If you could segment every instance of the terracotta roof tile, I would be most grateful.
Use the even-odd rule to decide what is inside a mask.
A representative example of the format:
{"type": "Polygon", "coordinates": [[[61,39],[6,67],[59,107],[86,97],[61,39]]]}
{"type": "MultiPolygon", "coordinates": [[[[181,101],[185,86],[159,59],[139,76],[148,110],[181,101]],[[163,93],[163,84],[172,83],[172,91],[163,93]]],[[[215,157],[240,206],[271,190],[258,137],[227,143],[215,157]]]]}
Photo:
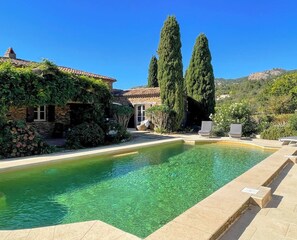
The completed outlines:
{"type": "MultiPolygon", "coordinates": [[[[116,80],[116,79],[101,75],[97,74],[91,73],[84,71],[73,69],[68,67],[58,66],[58,68],[62,71],[75,74],[78,75],[82,75],[95,78],[106,80],[111,82],[115,82],[116,80]]],[[[4,57],[0,57],[0,62],[2,62],[11,61],[12,63],[13,64],[17,66],[28,66],[31,64],[36,63],[36,62],[19,59],[15,59],[4,57]]]]}
{"type": "Polygon", "coordinates": [[[121,97],[121,96],[125,97],[142,98],[147,97],[151,97],[155,96],[156,97],[160,96],[160,88],[158,87],[154,88],[138,88],[126,90],[117,90],[113,91],[114,96],[117,97],[121,97]]]}

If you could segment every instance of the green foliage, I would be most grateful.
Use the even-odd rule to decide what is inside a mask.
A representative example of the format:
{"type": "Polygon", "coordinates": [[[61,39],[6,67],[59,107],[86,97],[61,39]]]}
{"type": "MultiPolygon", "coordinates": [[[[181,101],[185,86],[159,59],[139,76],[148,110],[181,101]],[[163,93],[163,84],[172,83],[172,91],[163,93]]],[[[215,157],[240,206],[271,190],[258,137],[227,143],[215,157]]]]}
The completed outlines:
{"type": "Polygon", "coordinates": [[[263,104],[267,105],[270,112],[277,114],[289,113],[293,113],[295,111],[297,104],[297,72],[291,72],[293,73],[288,73],[281,76],[276,79],[272,82],[268,84],[261,95],[263,104]]]}
{"type": "Polygon", "coordinates": [[[159,57],[158,64],[158,79],[160,88],[160,92],[162,103],[163,104],[168,106],[176,112],[175,124],[175,128],[179,127],[183,119],[184,115],[184,98],[183,94],[184,90],[183,77],[183,69],[181,49],[180,31],[179,26],[175,17],[170,15],[166,20],[161,31],[160,42],[159,41],[158,52],[159,57]]]}
{"type": "MultiPolygon", "coordinates": [[[[111,99],[111,93],[106,84],[99,80],[83,76],[79,76],[61,71],[52,63],[48,61],[44,61],[39,64],[33,64],[27,67],[17,67],[9,62],[0,63],[0,125],[5,126],[7,112],[10,106],[18,107],[48,105],[64,105],[70,101],[78,102],[90,105],[80,111],[81,117],[81,121],[86,123],[76,127],[68,134],[67,145],[69,147],[73,146],[75,148],[96,146],[103,143],[104,135],[102,129],[98,126],[103,124],[104,117],[109,108],[111,99]]],[[[15,156],[19,156],[44,153],[43,142],[33,144],[40,149],[22,147],[23,145],[18,144],[15,150],[10,150],[3,139],[8,139],[4,135],[0,144],[1,149],[7,148],[7,151],[14,151],[15,156]],[[23,149],[20,153],[15,151],[19,149],[23,149]]]]}
{"type": "Polygon", "coordinates": [[[274,96],[279,96],[290,95],[296,97],[297,93],[297,72],[295,72],[291,73],[285,74],[279,77],[268,87],[267,92],[274,96]]]}
{"type": "Polygon", "coordinates": [[[287,125],[272,125],[261,133],[261,138],[266,139],[272,140],[276,140],[282,137],[292,136],[296,136],[297,135],[297,131],[293,129],[292,128],[291,126],[287,125]]]}
{"type": "Polygon", "coordinates": [[[256,132],[257,127],[255,121],[252,117],[251,113],[251,109],[247,103],[242,102],[242,103],[225,104],[219,107],[217,107],[215,116],[214,117],[214,121],[218,129],[218,131],[227,133],[229,131],[230,125],[230,124],[235,123],[241,123],[242,125],[242,130],[243,136],[248,136],[256,132]]]}
{"type": "Polygon", "coordinates": [[[146,110],[146,113],[151,121],[154,125],[154,131],[161,133],[169,132],[173,130],[174,130],[174,126],[175,122],[174,123],[175,115],[176,113],[167,106],[165,105],[156,105],[146,110]]]}
{"type": "Polygon", "coordinates": [[[255,111],[256,112],[263,112],[263,110],[266,110],[266,105],[263,105],[261,98],[261,93],[265,87],[268,83],[268,81],[261,81],[263,80],[253,81],[247,79],[247,78],[243,78],[235,81],[230,80],[226,81],[222,81],[216,85],[216,97],[226,94],[230,96],[222,100],[217,100],[215,104],[219,105],[227,103],[231,103],[244,101],[248,101],[255,111]]]}
{"type": "Polygon", "coordinates": [[[274,118],[273,125],[272,125],[266,129],[261,133],[261,137],[264,139],[276,140],[282,137],[292,136],[296,136],[297,134],[297,113],[290,115],[280,115],[274,118]]]}
{"type": "Polygon", "coordinates": [[[216,113],[213,118],[214,121],[218,131],[223,131],[221,132],[227,133],[229,130],[230,125],[232,121],[232,120],[230,117],[230,112],[229,108],[230,106],[229,104],[225,104],[221,106],[216,108],[216,113]]]}
{"type": "Polygon", "coordinates": [[[270,127],[273,120],[273,117],[269,115],[265,115],[261,116],[258,116],[257,119],[258,126],[257,128],[257,132],[260,133],[269,128],[270,127]]]}
{"type": "Polygon", "coordinates": [[[290,127],[294,130],[297,131],[297,113],[293,114],[289,119],[289,123],[288,121],[290,127]]]}
{"type": "Polygon", "coordinates": [[[76,149],[90,147],[95,147],[103,144],[104,142],[105,135],[102,129],[97,123],[93,122],[87,123],[89,122],[86,122],[75,126],[70,130],[69,131],[66,136],[66,147],[70,149],[76,149]]]}
{"type": "Polygon", "coordinates": [[[0,126],[0,157],[8,158],[13,157],[21,157],[40,154],[50,153],[54,150],[53,147],[48,146],[39,136],[33,127],[26,125],[26,123],[20,121],[14,122],[16,121],[10,121],[0,126]]]}
{"type": "Polygon", "coordinates": [[[131,139],[131,135],[123,126],[116,122],[112,121],[108,123],[108,128],[106,138],[106,143],[117,143],[129,140],[131,139]]]}
{"type": "Polygon", "coordinates": [[[297,104],[297,72],[288,72],[283,75],[265,80],[255,80],[251,81],[246,78],[234,81],[220,81],[216,86],[216,95],[217,97],[223,94],[227,94],[231,97],[216,102],[219,105],[226,103],[231,103],[243,101],[248,101],[253,108],[254,108],[253,112],[259,114],[264,114],[268,115],[277,114],[283,114],[292,113],[295,111],[297,104]]]}
{"type": "Polygon", "coordinates": [[[212,135],[218,137],[222,137],[226,136],[226,132],[221,128],[215,125],[213,128],[212,132],[211,133],[212,135]]]}
{"type": "Polygon", "coordinates": [[[273,114],[288,114],[294,112],[294,111],[296,108],[296,101],[289,95],[277,96],[273,96],[266,93],[265,92],[266,96],[265,98],[261,98],[260,101],[263,107],[262,106],[261,112],[263,112],[273,114]]]}
{"type": "Polygon", "coordinates": [[[213,69],[211,62],[211,54],[209,49],[207,37],[202,33],[196,40],[189,66],[186,72],[186,77],[185,77],[187,88],[187,95],[197,101],[201,107],[200,109],[197,109],[197,113],[202,114],[207,119],[210,114],[214,113],[215,103],[215,89],[213,69]]]}
{"type": "Polygon", "coordinates": [[[78,76],[60,71],[55,64],[48,61],[45,61],[39,64],[32,64],[31,66],[19,68],[13,65],[9,62],[0,63],[0,109],[1,119],[5,118],[5,114],[10,106],[20,107],[25,106],[56,105],[64,105],[69,101],[78,101],[78,102],[91,104],[94,109],[97,113],[97,118],[102,116],[110,104],[111,95],[107,85],[100,80],[98,80],[82,76],[78,76]]]}
{"type": "Polygon", "coordinates": [[[158,75],[157,77],[158,71],[158,61],[156,57],[157,56],[153,56],[151,59],[149,67],[148,76],[148,87],[157,87],[159,86],[158,81],[158,75]]]}
{"type": "Polygon", "coordinates": [[[113,104],[111,107],[112,114],[114,119],[125,129],[127,129],[128,124],[130,119],[134,112],[134,110],[133,108],[129,106],[113,104]]]}

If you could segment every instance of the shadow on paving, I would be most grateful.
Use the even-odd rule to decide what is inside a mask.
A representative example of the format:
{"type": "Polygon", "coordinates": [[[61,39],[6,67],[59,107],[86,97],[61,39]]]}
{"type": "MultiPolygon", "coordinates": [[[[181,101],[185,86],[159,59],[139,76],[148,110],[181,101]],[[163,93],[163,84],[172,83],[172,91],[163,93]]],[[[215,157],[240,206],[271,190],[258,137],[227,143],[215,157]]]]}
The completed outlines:
{"type": "MultiPolygon", "coordinates": [[[[251,223],[258,213],[260,212],[261,208],[257,206],[250,205],[246,212],[230,227],[230,229],[219,239],[222,240],[239,239],[246,229],[251,223]]],[[[283,197],[278,195],[273,194],[283,180],[287,175],[293,166],[293,163],[289,163],[280,173],[277,177],[269,186],[271,188],[272,194],[272,198],[265,208],[277,208],[280,203],[281,202],[283,197]]]]}

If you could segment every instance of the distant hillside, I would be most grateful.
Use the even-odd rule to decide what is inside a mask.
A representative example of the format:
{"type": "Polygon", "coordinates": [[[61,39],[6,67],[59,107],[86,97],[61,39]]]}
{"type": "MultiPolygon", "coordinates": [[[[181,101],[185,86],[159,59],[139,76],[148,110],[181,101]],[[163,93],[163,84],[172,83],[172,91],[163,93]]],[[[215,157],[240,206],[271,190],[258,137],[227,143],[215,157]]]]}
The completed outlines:
{"type": "MultiPolygon", "coordinates": [[[[230,103],[235,102],[246,101],[250,103],[257,111],[263,111],[263,108],[270,106],[263,104],[264,99],[267,103],[271,97],[266,95],[266,90],[271,88],[270,87],[276,79],[278,79],[286,75],[297,71],[293,70],[288,71],[283,69],[276,68],[274,69],[268,70],[261,72],[253,73],[248,76],[240,78],[234,79],[229,79],[219,78],[215,79],[216,87],[216,94],[217,106],[224,103],[230,103]]],[[[276,105],[273,103],[269,105],[276,105]]],[[[293,88],[297,86],[291,86],[293,88]]],[[[279,101],[281,102],[281,98],[279,101]]]]}
{"type": "Polygon", "coordinates": [[[271,70],[265,70],[267,71],[253,73],[248,76],[248,80],[267,80],[281,75],[287,72],[286,70],[278,68],[275,68],[271,70]]]}
{"type": "Polygon", "coordinates": [[[220,78],[216,78],[215,80],[215,84],[218,85],[233,84],[233,83],[236,84],[244,80],[247,80],[248,77],[242,77],[240,78],[230,79],[220,78]]]}
{"type": "MultiPolygon", "coordinates": [[[[270,70],[264,70],[266,71],[252,73],[248,76],[246,76],[238,78],[231,79],[221,78],[217,78],[216,77],[215,82],[219,85],[223,83],[233,83],[246,80],[252,80],[250,81],[257,80],[266,80],[274,78],[283,74],[290,71],[285,70],[280,68],[274,68],[270,70]]],[[[296,70],[291,70],[294,71],[296,70]]]]}

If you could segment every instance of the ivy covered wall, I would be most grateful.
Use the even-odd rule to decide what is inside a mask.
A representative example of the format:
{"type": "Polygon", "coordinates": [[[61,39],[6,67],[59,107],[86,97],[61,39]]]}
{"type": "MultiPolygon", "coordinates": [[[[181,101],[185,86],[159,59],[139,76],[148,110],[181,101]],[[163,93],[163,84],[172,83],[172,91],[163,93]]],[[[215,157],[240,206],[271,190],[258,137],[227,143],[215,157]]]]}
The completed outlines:
{"type": "Polygon", "coordinates": [[[100,80],[88,77],[71,74],[59,70],[56,65],[48,61],[44,61],[38,64],[33,64],[27,67],[17,67],[9,62],[0,63],[0,118],[2,122],[5,122],[9,108],[14,107],[31,107],[45,105],[54,105],[63,106],[69,101],[74,102],[87,103],[91,105],[98,119],[103,117],[105,112],[109,108],[111,99],[111,94],[107,84],[100,80]]]}

